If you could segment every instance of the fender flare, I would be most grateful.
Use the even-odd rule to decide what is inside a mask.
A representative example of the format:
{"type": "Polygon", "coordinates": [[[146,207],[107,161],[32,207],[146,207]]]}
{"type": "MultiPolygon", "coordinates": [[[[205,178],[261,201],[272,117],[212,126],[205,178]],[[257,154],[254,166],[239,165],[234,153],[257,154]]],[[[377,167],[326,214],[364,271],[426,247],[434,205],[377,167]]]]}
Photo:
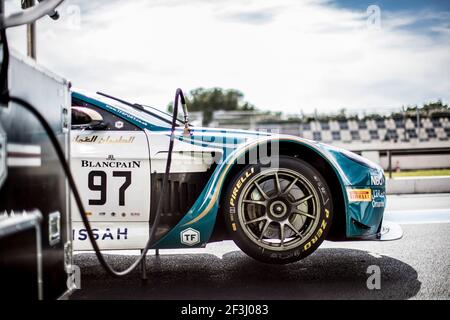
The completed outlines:
{"type": "Polygon", "coordinates": [[[188,226],[197,222],[207,215],[217,204],[228,174],[237,163],[238,160],[247,154],[253,149],[269,143],[291,143],[303,146],[312,150],[329,164],[334,171],[339,180],[341,187],[345,203],[347,203],[345,188],[346,183],[343,179],[347,180],[345,174],[333,158],[327,154],[325,150],[317,146],[315,142],[306,139],[285,135],[277,135],[275,136],[270,136],[253,140],[237,149],[221,162],[211,178],[202,194],[203,199],[202,204],[198,207],[197,214],[188,221],[183,223],[183,226],[188,226]]]}

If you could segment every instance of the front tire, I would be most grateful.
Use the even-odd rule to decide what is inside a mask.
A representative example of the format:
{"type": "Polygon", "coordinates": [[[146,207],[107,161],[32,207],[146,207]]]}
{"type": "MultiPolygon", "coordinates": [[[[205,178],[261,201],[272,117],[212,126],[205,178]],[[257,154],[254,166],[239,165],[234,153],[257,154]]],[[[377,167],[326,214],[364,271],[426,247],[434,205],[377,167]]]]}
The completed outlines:
{"type": "Polygon", "coordinates": [[[284,264],[294,262],[304,258],[316,250],[324,240],[331,226],[332,216],[332,202],[330,190],[324,179],[317,170],[304,161],[293,157],[280,156],[278,167],[272,167],[259,164],[253,164],[245,166],[232,181],[225,195],[223,206],[227,228],[231,234],[234,241],[242,251],[259,261],[276,264],[284,264]]]}

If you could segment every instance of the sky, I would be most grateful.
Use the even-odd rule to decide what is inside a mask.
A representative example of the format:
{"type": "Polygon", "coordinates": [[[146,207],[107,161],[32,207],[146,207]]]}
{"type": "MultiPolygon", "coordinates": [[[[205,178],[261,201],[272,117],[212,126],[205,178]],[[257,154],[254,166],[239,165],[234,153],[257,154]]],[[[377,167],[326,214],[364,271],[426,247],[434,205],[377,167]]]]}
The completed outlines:
{"type": "MultiPolygon", "coordinates": [[[[67,0],[59,9],[61,17],[57,22],[45,17],[38,22],[37,58],[40,63],[71,81],[75,87],[91,91],[103,91],[136,102],[144,103],[164,109],[173,98],[176,88],[180,87],[186,92],[199,87],[217,87],[238,89],[245,94],[245,99],[261,110],[281,111],[288,114],[313,113],[334,113],[343,108],[351,112],[396,110],[406,105],[417,105],[441,99],[446,103],[450,103],[450,0],[414,0],[371,1],[359,0],[192,0],[188,1],[176,0],[67,0]]],[[[8,30],[10,46],[25,54],[25,27],[8,30]]],[[[6,4],[7,13],[16,11],[20,0],[8,0],[6,4]]]]}

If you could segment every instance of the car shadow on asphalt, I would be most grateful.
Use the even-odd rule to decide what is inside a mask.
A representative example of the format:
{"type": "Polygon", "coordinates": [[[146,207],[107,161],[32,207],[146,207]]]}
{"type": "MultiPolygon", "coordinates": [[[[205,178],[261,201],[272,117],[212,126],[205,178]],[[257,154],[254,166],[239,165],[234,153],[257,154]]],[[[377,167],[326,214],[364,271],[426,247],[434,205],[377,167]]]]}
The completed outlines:
{"type": "MultiPolygon", "coordinates": [[[[305,259],[289,265],[269,265],[257,262],[239,251],[228,252],[222,259],[210,254],[184,254],[153,256],[147,256],[148,281],[141,280],[139,270],[123,278],[116,279],[105,273],[98,263],[94,254],[87,253],[76,255],[73,262],[81,268],[81,289],[72,294],[72,299],[246,299],[406,299],[414,297],[420,289],[421,285],[416,270],[402,261],[386,256],[373,255],[362,250],[335,248],[331,249],[320,249],[305,259]],[[367,282],[372,273],[367,273],[369,266],[379,266],[381,275],[381,289],[368,289],[367,282]]],[[[108,255],[107,260],[116,268],[122,269],[136,259],[136,256],[108,255]]]]}

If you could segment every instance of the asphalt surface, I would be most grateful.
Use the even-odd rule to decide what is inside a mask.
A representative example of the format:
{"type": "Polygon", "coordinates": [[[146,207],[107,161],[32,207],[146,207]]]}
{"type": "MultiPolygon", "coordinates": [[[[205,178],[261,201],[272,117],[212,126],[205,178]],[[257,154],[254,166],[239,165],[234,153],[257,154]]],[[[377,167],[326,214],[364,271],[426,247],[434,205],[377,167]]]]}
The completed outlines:
{"type": "MultiPolygon", "coordinates": [[[[389,196],[386,216],[402,225],[404,235],[402,239],[394,241],[325,242],[315,253],[303,260],[290,265],[278,266],[262,264],[246,256],[230,241],[210,244],[204,249],[176,250],[162,250],[160,256],[148,255],[147,260],[148,280],[142,281],[138,270],[123,279],[112,278],[102,270],[93,254],[83,253],[75,255],[75,262],[81,269],[81,289],[72,294],[72,299],[450,299],[450,194],[420,195],[389,196]],[[369,266],[379,266],[381,274],[381,289],[368,290],[367,283],[369,266]]],[[[124,268],[136,258],[136,252],[108,253],[108,261],[116,268],[124,268]]]]}

